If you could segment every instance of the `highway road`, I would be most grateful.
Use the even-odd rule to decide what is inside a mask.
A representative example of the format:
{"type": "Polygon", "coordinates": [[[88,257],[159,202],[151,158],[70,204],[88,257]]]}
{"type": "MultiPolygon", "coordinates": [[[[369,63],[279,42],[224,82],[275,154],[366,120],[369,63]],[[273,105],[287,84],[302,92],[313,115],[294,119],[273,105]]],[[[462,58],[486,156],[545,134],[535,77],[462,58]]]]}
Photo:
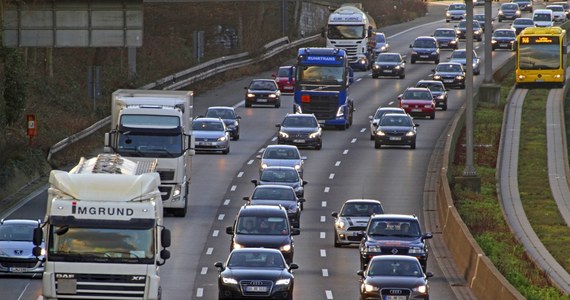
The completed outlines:
{"type": "MultiPolygon", "coordinates": [[[[357,247],[334,248],[331,211],[338,210],[345,200],[353,198],[372,198],[381,200],[386,212],[423,215],[423,198],[428,162],[437,138],[455,113],[464,104],[465,90],[450,90],[448,111],[437,111],[435,120],[419,119],[417,149],[397,148],[383,148],[377,151],[369,137],[369,117],[378,106],[397,105],[395,101],[398,94],[421,79],[427,79],[434,67],[433,63],[408,64],[405,79],[372,79],[369,72],[355,72],[356,81],[351,88],[351,97],[355,100],[356,110],[353,126],[347,130],[325,130],[322,150],[300,150],[307,157],[304,177],[309,183],[304,194],[307,200],[302,216],[301,235],[295,237],[295,262],[301,267],[295,272],[296,282],[294,295],[296,299],[357,299],[359,286],[356,272],[359,267],[357,247]]],[[[161,268],[163,293],[163,299],[213,299],[217,297],[216,269],[213,262],[225,260],[229,252],[230,236],[225,234],[225,226],[230,226],[238,209],[243,203],[242,197],[250,194],[254,187],[250,180],[257,177],[258,161],[254,158],[266,145],[275,143],[277,129],[273,126],[292,110],[292,96],[285,96],[280,109],[256,107],[246,109],[243,105],[243,88],[251,81],[251,77],[234,80],[195,98],[195,115],[203,114],[209,105],[234,105],[243,119],[240,140],[231,142],[231,151],[229,155],[201,154],[194,157],[192,170],[191,205],[187,218],[168,217],[165,222],[172,231],[173,244],[171,248],[172,258],[161,268]]],[[[433,17],[417,27],[397,26],[385,29],[393,50],[409,55],[409,45],[417,35],[430,35],[437,27],[452,27],[455,23],[445,23],[442,15],[433,17]]],[[[41,280],[26,278],[3,278],[0,282],[0,300],[36,300],[41,293],[41,280]]],[[[457,299],[432,254],[427,269],[435,274],[431,281],[431,295],[433,299],[457,299]]],[[[45,211],[46,191],[39,191],[37,195],[14,212],[7,218],[21,218],[42,219],[45,211]]],[[[493,65],[497,66],[514,53],[507,51],[493,53],[493,65]]],[[[482,43],[475,43],[479,56],[483,59],[482,43]]],[[[271,70],[255,76],[270,79],[271,70]]],[[[483,75],[475,76],[475,87],[481,83],[483,75]]],[[[442,61],[446,60],[450,52],[442,50],[442,61]]],[[[508,23],[499,23],[495,28],[508,27],[508,23]]],[[[475,12],[482,11],[482,7],[477,7],[475,12]]],[[[428,232],[434,228],[423,228],[428,232]]]]}

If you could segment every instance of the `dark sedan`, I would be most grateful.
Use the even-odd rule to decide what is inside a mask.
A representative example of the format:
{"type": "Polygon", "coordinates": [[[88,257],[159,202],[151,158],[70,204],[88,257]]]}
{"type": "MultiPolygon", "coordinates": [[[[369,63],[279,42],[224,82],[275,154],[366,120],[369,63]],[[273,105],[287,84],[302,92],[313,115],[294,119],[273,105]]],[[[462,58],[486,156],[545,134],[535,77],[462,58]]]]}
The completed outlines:
{"type": "MultiPolygon", "coordinates": [[[[483,30],[481,26],[478,21],[474,20],[472,28],[473,32],[473,39],[477,41],[482,41],[483,35],[483,30]]],[[[466,38],[467,24],[465,20],[463,20],[459,22],[460,23],[456,26],[456,34],[459,39],[464,39],[466,38]]]]}
{"type": "Polygon", "coordinates": [[[516,32],[512,29],[498,29],[493,33],[491,42],[492,44],[492,51],[499,49],[503,49],[512,51],[516,51],[516,32]]]}
{"type": "Polygon", "coordinates": [[[516,35],[520,34],[525,28],[531,27],[535,27],[534,21],[530,18],[516,18],[511,25],[511,29],[515,30],[516,35]]]}
{"type": "Polygon", "coordinates": [[[221,262],[217,262],[213,265],[219,270],[218,281],[218,299],[250,299],[254,298],[287,299],[292,299],[294,284],[294,278],[292,270],[298,269],[298,265],[294,264],[287,265],[280,251],[274,249],[260,248],[249,248],[245,249],[236,249],[231,252],[225,264],[221,262]]]}
{"type": "Polygon", "coordinates": [[[421,80],[417,82],[416,87],[423,87],[428,88],[431,92],[434,99],[436,103],[436,107],[441,107],[443,111],[447,110],[448,102],[448,92],[444,85],[441,81],[429,80],[421,80]]]}
{"type": "Polygon", "coordinates": [[[416,149],[416,127],[420,125],[414,124],[412,117],[406,114],[385,114],[380,121],[376,130],[375,139],[375,148],[379,149],[384,145],[408,146],[412,149],[416,149]]]}
{"type": "Polygon", "coordinates": [[[377,256],[372,259],[365,270],[359,270],[356,274],[360,276],[360,300],[366,300],[389,299],[422,299],[429,300],[429,283],[428,278],[433,277],[431,272],[424,273],[417,258],[398,255],[387,255],[385,256],[377,256]]]}
{"type": "Polygon", "coordinates": [[[248,201],[248,204],[255,205],[282,205],[287,211],[287,213],[291,226],[298,228],[300,227],[300,221],[302,205],[305,200],[304,198],[298,198],[293,188],[289,186],[277,185],[260,185],[255,188],[251,197],[244,197],[243,200],[248,201]]]}
{"type": "Polygon", "coordinates": [[[281,98],[280,100],[281,93],[275,80],[269,79],[255,79],[251,81],[250,86],[245,87],[246,91],[245,98],[245,107],[250,107],[254,104],[273,105],[277,108],[279,108],[281,104],[281,98]]]}
{"type": "Polygon", "coordinates": [[[521,11],[518,3],[503,3],[500,8],[497,16],[498,22],[502,22],[504,20],[513,20],[520,17],[521,15],[521,11]]]}
{"type": "Polygon", "coordinates": [[[237,115],[233,107],[219,106],[212,106],[214,107],[209,107],[206,113],[205,117],[216,118],[221,118],[226,126],[226,128],[230,135],[233,140],[238,140],[240,136],[240,124],[241,116],[237,115]]]}
{"type": "Polygon", "coordinates": [[[300,148],[303,147],[311,147],[317,150],[322,149],[322,129],[316,118],[313,114],[287,114],[281,124],[275,124],[279,129],[277,143],[282,144],[295,145],[300,148]]]}
{"type": "Polygon", "coordinates": [[[372,77],[377,78],[380,76],[396,76],[401,79],[405,78],[405,70],[406,64],[404,58],[398,53],[390,53],[380,53],[376,59],[373,65],[372,70],[372,77]]]}
{"type": "Polygon", "coordinates": [[[303,180],[296,169],[292,167],[279,166],[274,166],[272,167],[267,167],[261,172],[259,180],[253,179],[252,182],[255,186],[262,185],[272,185],[272,184],[289,186],[293,188],[297,196],[302,198],[304,195],[304,187],[308,182],[303,180]]]}
{"type": "Polygon", "coordinates": [[[455,30],[450,28],[439,28],[434,31],[433,38],[434,36],[437,41],[440,49],[456,49],[458,48],[459,40],[457,37],[455,30]]]}
{"type": "Polygon", "coordinates": [[[445,63],[439,63],[433,71],[432,79],[442,81],[446,87],[449,86],[455,86],[464,89],[465,87],[465,73],[463,67],[461,63],[453,62],[449,62],[445,63]]]}

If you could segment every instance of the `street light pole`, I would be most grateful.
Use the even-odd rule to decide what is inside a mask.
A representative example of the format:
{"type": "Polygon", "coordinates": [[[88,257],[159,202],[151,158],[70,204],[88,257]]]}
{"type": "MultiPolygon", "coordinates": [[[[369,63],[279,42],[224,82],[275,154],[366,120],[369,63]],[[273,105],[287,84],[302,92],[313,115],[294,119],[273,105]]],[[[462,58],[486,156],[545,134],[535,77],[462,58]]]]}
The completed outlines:
{"type": "Polygon", "coordinates": [[[492,45],[490,41],[492,40],[492,33],[493,29],[492,24],[493,19],[492,14],[492,0],[485,0],[484,6],[485,24],[486,24],[484,34],[484,41],[485,39],[484,50],[485,59],[484,66],[484,83],[493,83],[492,70],[492,45]]]}
{"type": "MultiPolygon", "coordinates": [[[[473,0],[466,0],[466,76],[465,80],[466,92],[466,145],[466,164],[463,173],[463,177],[475,177],[477,174],[474,166],[473,143],[473,129],[474,125],[473,118],[474,111],[473,94],[473,0]]],[[[487,44],[489,41],[485,40],[487,44]]]]}

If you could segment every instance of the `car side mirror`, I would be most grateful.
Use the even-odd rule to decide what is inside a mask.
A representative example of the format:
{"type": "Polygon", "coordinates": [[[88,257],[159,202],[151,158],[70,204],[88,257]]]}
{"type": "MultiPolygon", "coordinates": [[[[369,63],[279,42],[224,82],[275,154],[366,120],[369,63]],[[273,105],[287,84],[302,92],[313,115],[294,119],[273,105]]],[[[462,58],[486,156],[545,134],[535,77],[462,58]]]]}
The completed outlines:
{"type": "Polygon", "coordinates": [[[431,272],[428,272],[425,274],[427,278],[433,277],[435,275],[431,272]]]}
{"type": "Polygon", "coordinates": [[[293,263],[292,262],[289,266],[289,270],[294,270],[299,268],[299,266],[297,264],[293,263]]]}
{"type": "Polygon", "coordinates": [[[280,128],[281,126],[281,124],[276,124],[275,127],[280,128]]]}
{"type": "Polygon", "coordinates": [[[413,48],[413,47],[410,43],[409,48],[413,48]]]}
{"type": "Polygon", "coordinates": [[[338,218],[338,212],[332,212],[331,215],[332,217],[337,218],[338,218]]]}
{"type": "Polygon", "coordinates": [[[258,180],[254,179],[252,179],[251,181],[256,187],[259,183],[258,180]]]}
{"type": "Polygon", "coordinates": [[[240,116],[236,116],[236,120],[240,120],[243,118],[240,116]]]}
{"type": "Polygon", "coordinates": [[[224,266],[222,262],[218,262],[214,263],[214,266],[219,269],[222,270],[224,269],[224,266]]]}
{"type": "Polygon", "coordinates": [[[227,227],[226,228],[226,233],[230,235],[233,235],[234,233],[233,226],[229,226],[227,227]]]}
{"type": "Polygon", "coordinates": [[[249,87],[244,87],[245,90],[249,89],[247,88],[249,87]]]}
{"type": "Polygon", "coordinates": [[[359,276],[364,277],[364,271],[363,270],[359,270],[355,273],[359,276]]]}
{"type": "Polygon", "coordinates": [[[301,156],[301,160],[307,160],[307,157],[305,156],[301,156]]]}
{"type": "Polygon", "coordinates": [[[368,116],[369,120],[373,120],[373,116],[368,116]]]}
{"type": "Polygon", "coordinates": [[[300,229],[294,228],[292,229],[291,230],[291,235],[293,236],[300,235],[300,229]]]}
{"type": "Polygon", "coordinates": [[[276,74],[272,74],[271,76],[272,78],[276,78],[277,77],[276,74]]]}
{"type": "Polygon", "coordinates": [[[246,196],[246,197],[241,198],[245,201],[250,201],[250,197],[246,196]]]}
{"type": "Polygon", "coordinates": [[[306,199],[304,198],[298,198],[298,202],[301,203],[306,202],[306,199]]]}
{"type": "Polygon", "coordinates": [[[414,127],[419,127],[421,125],[419,124],[414,124],[414,127]]]}
{"type": "Polygon", "coordinates": [[[422,239],[429,239],[433,238],[433,236],[431,232],[427,232],[429,233],[425,233],[422,237],[422,239]]]}
{"type": "Polygon", "coordinates": [[[306,181],[302,181],[303,185],[307,185],[309,183],[306,181]]]}

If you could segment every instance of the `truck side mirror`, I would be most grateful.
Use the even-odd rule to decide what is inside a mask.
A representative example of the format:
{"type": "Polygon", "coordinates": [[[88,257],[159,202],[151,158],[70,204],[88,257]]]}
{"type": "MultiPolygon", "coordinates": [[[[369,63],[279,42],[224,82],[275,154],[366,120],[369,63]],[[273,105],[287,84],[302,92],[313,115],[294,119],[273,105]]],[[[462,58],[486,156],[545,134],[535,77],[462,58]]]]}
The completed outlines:
{"type": "Polygon", "coordinates": [[[160,257],[162,260],[161,262],[157,262],[157,266],[158,265],[160,266],[165,264],[166,260],[170,258],[170,251],[165,249],[164,249],[160,251],[160,257]]]}
{"type": "Polygon", "coordinates": [[[41,246],[43,239],[43,232],[40,226],[36,228],[34,228],[33,235],[33,242],[34,246],[41,246]]]}
{"type": "Polygon", "coordinates": [[[161,232],[161,244],[163,248],[166,248],[171,246],[171,233],[169,229],[163,228],[161,232]]]}

